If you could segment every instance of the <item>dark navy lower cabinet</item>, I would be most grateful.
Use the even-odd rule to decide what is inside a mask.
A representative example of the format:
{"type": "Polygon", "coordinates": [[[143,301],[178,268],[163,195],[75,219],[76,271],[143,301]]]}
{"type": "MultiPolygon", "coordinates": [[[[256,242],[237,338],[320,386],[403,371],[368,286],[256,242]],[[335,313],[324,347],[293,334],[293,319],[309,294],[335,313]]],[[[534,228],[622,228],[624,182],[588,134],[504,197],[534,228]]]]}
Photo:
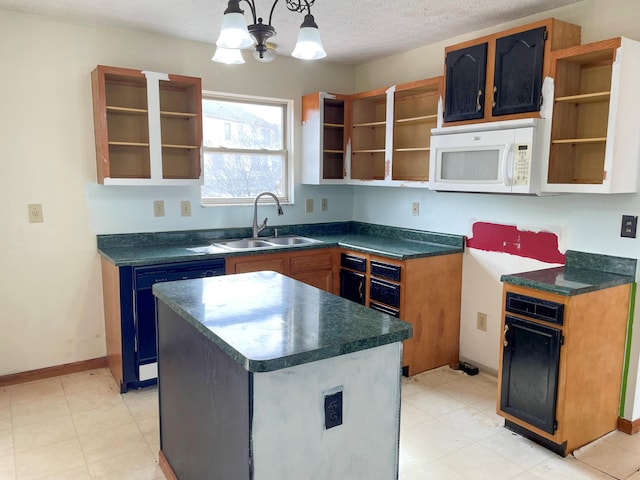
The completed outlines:
{"type": "Polygon", "coordinates": [[[502,411],[520,419],[552,435],[556,428],[556,407],[561,340],[561,330],[553,328],[507,315],[505,319],[505,328],[503,346],[502,386],[500,396],[500,407],[502,411]]]}

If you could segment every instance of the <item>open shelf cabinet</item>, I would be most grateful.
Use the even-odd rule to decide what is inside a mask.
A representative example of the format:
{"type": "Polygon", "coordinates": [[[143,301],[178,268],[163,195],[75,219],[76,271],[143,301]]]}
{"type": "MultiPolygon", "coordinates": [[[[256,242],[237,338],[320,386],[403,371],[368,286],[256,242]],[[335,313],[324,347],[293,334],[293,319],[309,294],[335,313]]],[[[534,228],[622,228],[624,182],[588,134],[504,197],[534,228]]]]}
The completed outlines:
{"type": "Polygon", "coordinates": [[[92,73],[93,101],[98,183],[107,184],[133,185],[156,184],[186,184],[199,183],[201,174],[202,118],[201,95],[201,81],[197,78],[163,74],[114,67],[98,66],[92,73]]]}
{"type": "Polygon", "coordinates": [[[429,164],[431,129],[438,127],[438,120],[441,114],[441,108],[442,76],[396,86],[394,94],[393,130],[393,142],[391,180],[416,181],[426,182],[429,178],[429,164]]]}
{"type": "Polygon", "coordinates": [[[350,179],[367,180],[384,180],[387,162],[386,154],[387,136],[387,92],[382,89],[351,96],[351,146],[352,150],[350,179]]]}
{"type": "Polygon", "coordinates": [[[550,191],[597,193],[615,193],[636,192],[638,188],[639,137],[640,129],[636,118],[640,95],[634,83],[640,74],[640,43],[620,37],[578,46],[553,52],[554,100],[549,157],[543,190],[550,191]]]}
{"type": "Polygon", "coordinates": [[[307,184],[343,183],[346,175],[346,127],[348,116],[348,96],[319,92],[303,96],[302,101],[302,112],[303,158],[302,181],[307,184]]]}

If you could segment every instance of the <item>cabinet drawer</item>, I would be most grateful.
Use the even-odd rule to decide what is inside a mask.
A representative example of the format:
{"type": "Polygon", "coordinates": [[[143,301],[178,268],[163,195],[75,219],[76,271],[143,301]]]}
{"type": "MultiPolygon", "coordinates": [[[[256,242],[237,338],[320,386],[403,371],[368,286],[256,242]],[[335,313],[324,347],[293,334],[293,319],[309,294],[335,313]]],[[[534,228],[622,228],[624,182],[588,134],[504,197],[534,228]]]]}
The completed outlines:
{"type": "Polygon", "coordinates": [[[370,260],[370,274],[376,277],[383,278],[395,281],[400,283],[401,277],[401,266],[388,264],[386,263],[370,260]]]}
{"type": "Polygon", "coordinates": [[[398,318],[400,317],[400,313],[399,309],[389,307],[385,305],[379,304],[374,302],[370,302],[370,308],[378,311],[395,317],[398,318]]]}
{"type": "Polygon", "coordinates": [[[399,308],[400,306],[400,286],[396,284],[374,279],[370,279],[370,300],[379,301],[388,305],[399,308]]]}
{"type": "Polygon", "coordinates": [[[322,253],[320,254],[312,254],[308,255],[291,257],[290,262],[290,272],[293,274],[303,273],[311,271],[331,271],[333,266],[333,257],[331,253],[322,253]]]}
{"type": "Polygon", "coordinates": [[[344,253],[341,253],[341,260],[340,265],[343,267],[362,272],[366,272],[366,258],[344,253]]]}
{"type": "Polygon", "coordinates": [[[527,296],[510,292],[507,292],[506,296],[505,309],[506,312],[518,314],[523,316],[556,324],[563,325],[564,315],[564,305],[558,303],[527,296]]]}

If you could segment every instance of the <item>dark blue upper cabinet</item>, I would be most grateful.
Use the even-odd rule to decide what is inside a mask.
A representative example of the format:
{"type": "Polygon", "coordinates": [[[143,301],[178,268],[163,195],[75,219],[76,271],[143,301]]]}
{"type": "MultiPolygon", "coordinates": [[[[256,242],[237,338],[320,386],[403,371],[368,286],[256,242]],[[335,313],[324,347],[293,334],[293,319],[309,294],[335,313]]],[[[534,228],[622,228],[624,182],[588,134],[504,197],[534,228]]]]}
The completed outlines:
{"type": "Polygon", "coordinates": [[[540,109],[543,67],[544,45],[546,34],[546,27],[542,27],[522,32],[496,39],[495,63],[492,112],[493,116],[536,111],[540,109]]]}
{"type": "Polygon", "coordinates": [[[484,113],[485,86],[487,54],[487,42],[447,53],[445,63],[446,70],[445,79],[445,95],[444,122],[450,122],[483,118],[484,113]]]}

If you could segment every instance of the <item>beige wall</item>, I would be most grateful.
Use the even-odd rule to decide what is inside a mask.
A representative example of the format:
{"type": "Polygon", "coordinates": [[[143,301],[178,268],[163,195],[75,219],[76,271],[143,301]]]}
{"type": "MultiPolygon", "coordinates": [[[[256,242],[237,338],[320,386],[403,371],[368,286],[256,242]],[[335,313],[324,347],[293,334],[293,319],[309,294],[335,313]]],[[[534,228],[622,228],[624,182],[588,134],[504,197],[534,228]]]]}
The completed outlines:
{"type": "MultiPolygon", "coordinates": [[[[0,57],[3,63],[0,96],[0,225],[0,250],[3,272],[0,291],[0,375],[8,374],[105,356],[100,266],[96,248],[96,233],[173,230],[251,225],[251,210],[247,207],[221,208],[199,208],[199,188],[179,187],[107,187],[96,185],[90,74],[97,64],[143,69],[202,77],[204,89],[295,99],[295,140],[299,146],[300,95],[322,89],[353,91],[353,67],[303,62],[286,57],[267,65],[258,64],[247,54],[247,65],[226,66],[210,62],[214,46],[132,31],[59,22],[36,16],[0,11],[0,57]],[[27,223],[27,203],[43,203],[44,224],[27,223]],[[154,220],[151,207],[153,199],[165,199],[167,216],[154,220]],[[186,219],[179,216],[179,200],[192,200],[193,216],[186,219]]],[[[351,219],[351,191],[296,186],[297,198],[330,198],[330,212],[304,214],[301,201],[285,209],[285,215],[273,223],[301,223],[351,219]]],[[[299,154],[294,149],[294,160],[299,173],[299,154]]]]}

